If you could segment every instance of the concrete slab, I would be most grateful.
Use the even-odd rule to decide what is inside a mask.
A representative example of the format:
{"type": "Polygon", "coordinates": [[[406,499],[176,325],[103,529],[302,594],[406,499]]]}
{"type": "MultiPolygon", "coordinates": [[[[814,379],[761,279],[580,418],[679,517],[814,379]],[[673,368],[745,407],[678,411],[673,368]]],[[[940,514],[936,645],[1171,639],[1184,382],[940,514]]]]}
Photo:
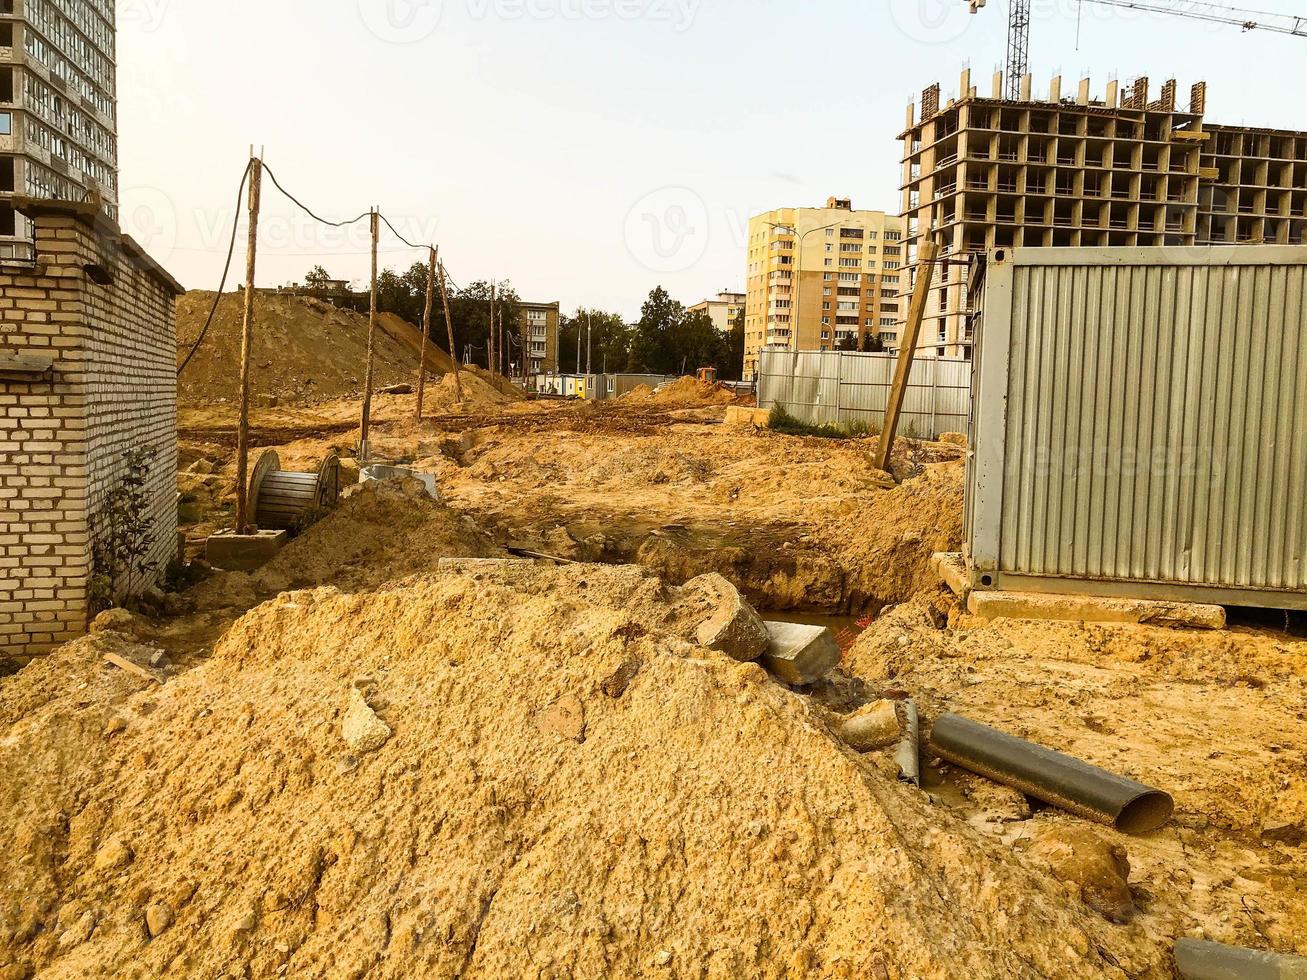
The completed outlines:
{"type": "Polygon", "coordinates": [[[731,406],[726,409],[725,424],[729,426],[748,428],[765,428],[769,427],[770,410],[759,408],[736,406],[731,406]]]}
{"type": "Polygon", "coordinates": [[[991,591],[972,591],[967,601],[969,613],[985,618],[1139,624],[1169,627],[1218,630],[1226,628],[1226,614],[1223,606],[1155,600],[991,591]]]}
{"type": "Polygon", "coordinates": [[[261,567],[274,557],[286,544],[289,536],[285,530],[267,530],[248,535],[238,535],[229,531],[218,532],[207,539],[205,558],[210,566],[227,571],[251,571],[261,567]]]}
{"type": "Polygon", "coordinates": [[[935,553],[929,561],[929,569],[965,603],[971,591],[971,587],[964,558],[961,553],[935,553]]]}
{"type": "Polygon", "coordinates": [[[828,627],[771,621],[765,623],[769,638],[768,647],[759,663],[781,680],[795,687],[815,683],[841,662],[842,655],[833,633],[828,627]]]}
{"type": "Polygon", "coordinates": [[[767,649],[770,639],[766,625],[754,609],[728,580],[714,572],[692,580],[685,588],[697,586],[715,597],[716,609],[697,627],[696,638],[700,645],[726,654],[739,662],[755,661],[767,649]]]}

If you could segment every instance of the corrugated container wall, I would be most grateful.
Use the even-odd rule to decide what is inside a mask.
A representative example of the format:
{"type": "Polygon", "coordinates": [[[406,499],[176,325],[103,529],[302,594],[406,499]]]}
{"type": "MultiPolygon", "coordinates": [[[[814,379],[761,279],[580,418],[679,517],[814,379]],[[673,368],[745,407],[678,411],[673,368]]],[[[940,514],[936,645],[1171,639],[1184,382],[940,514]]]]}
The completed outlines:
{"type": "Polygon", "coordinates": [[[1009,249],[990,253],[980,291],[966,503],[967,555],[974,587],[1201,601],[1278,608],[1307,607],[1307,247],[1234,246],[1209,248],[1009,249]]]}

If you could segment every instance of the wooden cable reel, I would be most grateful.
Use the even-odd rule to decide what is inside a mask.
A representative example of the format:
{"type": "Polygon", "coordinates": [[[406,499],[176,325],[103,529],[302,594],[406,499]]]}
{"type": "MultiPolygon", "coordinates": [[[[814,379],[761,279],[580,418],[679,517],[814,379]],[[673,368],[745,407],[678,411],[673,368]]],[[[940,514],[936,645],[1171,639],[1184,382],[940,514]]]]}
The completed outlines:
{"type": "Polygon", "coordinates": [[[340,490],[339,459],[336,454],[329,454],[316,474],[280,470],[280,460],[276,451],[269,449],[260,456],[250,478],[249,499],[252,503],[252,520],[256,527],[267,530],[283,530],[295,526],[306,512],[329,509],[338,502],[340,490]]]}

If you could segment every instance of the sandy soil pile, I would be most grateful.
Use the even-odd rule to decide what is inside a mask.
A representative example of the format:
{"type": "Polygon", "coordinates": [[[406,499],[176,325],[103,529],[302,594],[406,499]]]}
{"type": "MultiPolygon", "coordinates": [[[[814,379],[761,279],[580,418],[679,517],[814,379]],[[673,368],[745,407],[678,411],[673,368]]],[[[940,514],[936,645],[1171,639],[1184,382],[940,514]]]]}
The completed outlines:
{"type": "MultiPolygon", "coordinates": [[[[1006,846],[942,811],[832,739],[824,710],[763,673],[686,643],[685,597],[632,569],[583,567],[439,575],[359,596],[324,590],[287,594],[242,618],[206,665],[130,697],[94,676],[85,689],[33,700],[0,742],[0,853],[12,856],[0,898],[0,968],[9,977],[275,976],[390,977],[826,976],[1028,978],[1170,976],[1161,943],[1105,922],[1006,846]]],[[[84,672],[91,652],[75,645],[0,687],[0,714],[45,672],[84,672]]]]}
{"type": "Polygon", "coordinates": [[[692,376],[684,376],[656,391],[643,384],[637,386],[625,394],[621,399],[631,402],[649,402],[660,405],[708,404],[728,404],[737,400],[734,392],[715,384],[702,383],[692,376]]]}
{"type": "MultiPolygon", "coordinates": [[[[337,308],[319,299],[257,292],[255,338],[251,377],[254,401],[312,402],[356,394],[363,388],[368,336],[368,316],[337,308]]],[[[239,397],[239,372],[243,307],[243,293],[224,294],[206,338],[178,382],[178,399],[185,404],[236,402],[239,397]]],[[[421,333],[415,327],[388,313],[379,316],[374,365],[377,387],[415,382],[421,333]]],[[[177,310],[178,358],[179,364],[202,329],[213,304],[214,292],[192,291],[179,298],[177,310]]],[[[427,362],[437,376],[450,368],[448,356],[433,348],[427,362]]]]}
{"type": "MultiPolygon", "coordinates": [[[[1170,792],[1178,805],[1174,822],[1155,834],[1131,838],[1100,827],[1093,833],[1127,853],[1138,916],[1130,927],[1154,935],[1195,935],[1254,948],[1307,953],[1307,750],[1307,641],[1237,627],[1219,633],[1150,627],[979,620],[965,615],[949,593],[936,589],[892,610],[863,633],[847,655],[848,668],[874,687],[889,683],[912,692],[930,718],[950,709],[1170,792]]],[[[1035,810],[1019,794],[953,768],[927,775],[929,788],[975,825],[1019,850],[1053,830],[1084,824],[1056,810],[1035,810]]]]}
{"type": "Polygon", "coordinates": [[[345,591],[370,589],[386,582],[433,569],[441,557],[497,557],[505,555],[472,520],[431,499],[419,481],[405,480],[366,482],[349,493],[335,509],[286,546],[272,561],[254,573],[222,573],[201,584],[194,593],[201,608],[244,607],[281,591],[330,583],[345,591]]]}
{"type": "Polygon", "coordinates": [[[457,402],[457,390],[452,372],[448,373],[436,385],[427,387],[424,403],[424,413],[483,412],[525,400],[525,392],[505,379],[491,375],[482,369],[473,367],[465,367],[460,370],[459,380],[462,386],[463,402],[457,402]]]}

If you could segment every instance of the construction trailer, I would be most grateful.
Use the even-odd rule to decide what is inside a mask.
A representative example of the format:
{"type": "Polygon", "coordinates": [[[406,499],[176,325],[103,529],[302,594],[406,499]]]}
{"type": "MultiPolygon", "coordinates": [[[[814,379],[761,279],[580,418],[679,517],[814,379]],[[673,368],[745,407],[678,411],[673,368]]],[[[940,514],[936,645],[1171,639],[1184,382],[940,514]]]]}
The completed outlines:
{"type": "Polygon", "coordinates": [[[1227,605],[1307,610],[1307,246],[1223,246],[1199,247],[994,249],[972,273],[976,339],[964,527],[968,579],[975,590],[1002,590],[1206,602],[1227,605]]]}
{"type": "Polygon", "coordinates": [[[676,380],[673,376],[656,374],[618,373],[590,375],[556,374],[539,374],[532,377],[529,389],[538,393],[587,400],[604,400],[621,397],[643,384],[652,389],[669,380],[676,380]]]}

